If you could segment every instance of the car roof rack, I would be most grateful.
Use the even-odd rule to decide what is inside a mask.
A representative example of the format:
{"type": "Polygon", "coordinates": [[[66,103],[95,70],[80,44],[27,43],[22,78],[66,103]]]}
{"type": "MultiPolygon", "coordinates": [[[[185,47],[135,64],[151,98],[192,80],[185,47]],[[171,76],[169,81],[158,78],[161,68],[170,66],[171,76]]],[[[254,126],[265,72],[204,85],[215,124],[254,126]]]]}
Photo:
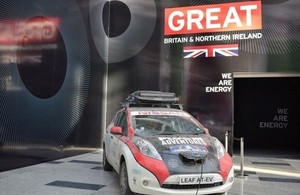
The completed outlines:
{"type": "Polygon", "coordinates": [[[133,93],[128,95],[121,104],[123,108],[134,107],[158,107],[173,108],[183,110],[182,104],[179,104],[179,99],[180,98],[176,97],[176,94],[171,92],[151,91],[137,91],[133,93]]]}

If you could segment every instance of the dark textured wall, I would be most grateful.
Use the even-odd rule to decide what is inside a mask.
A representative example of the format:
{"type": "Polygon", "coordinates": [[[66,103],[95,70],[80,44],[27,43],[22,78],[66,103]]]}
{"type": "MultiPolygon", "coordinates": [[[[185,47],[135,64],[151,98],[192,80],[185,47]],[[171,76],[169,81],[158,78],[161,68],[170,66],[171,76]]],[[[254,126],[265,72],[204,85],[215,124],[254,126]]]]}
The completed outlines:
{"type": "Polygon", "coordinates": [[[23,1],[13,0],[11,1],[1,1],[0,26],[0,52],[1,56],[0,63],[0,77],[1,81],[0,96],[0,141],[1,145],[0,152],[0,166],[2,170],[37,162],[74,154],[84,151],[88,151],[92,148],[100,147],[101,141],[102,89],[105,63],[96,51],[91,34],[89,20],[89,5],[87,1],[75,1],[71,0],[63,1],[49,1],[45,0],[39,1],[23,1]]]}

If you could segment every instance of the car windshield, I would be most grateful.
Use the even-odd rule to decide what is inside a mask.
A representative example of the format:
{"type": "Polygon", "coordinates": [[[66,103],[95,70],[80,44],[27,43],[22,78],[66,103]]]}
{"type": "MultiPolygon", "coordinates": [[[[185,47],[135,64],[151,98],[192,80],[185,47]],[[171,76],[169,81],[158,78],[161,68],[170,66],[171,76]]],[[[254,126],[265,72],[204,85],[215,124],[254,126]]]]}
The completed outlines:
{"type": "Polygon", "coordinates": [[[160,135],[186,134],[200,134],[205,133],[205,132],[202,127],[197,124],[189,117],[184,116],[162,115],[135,115],[133,116],[132,117],[132,124],[136,134],[145,136],[160,135]]]}

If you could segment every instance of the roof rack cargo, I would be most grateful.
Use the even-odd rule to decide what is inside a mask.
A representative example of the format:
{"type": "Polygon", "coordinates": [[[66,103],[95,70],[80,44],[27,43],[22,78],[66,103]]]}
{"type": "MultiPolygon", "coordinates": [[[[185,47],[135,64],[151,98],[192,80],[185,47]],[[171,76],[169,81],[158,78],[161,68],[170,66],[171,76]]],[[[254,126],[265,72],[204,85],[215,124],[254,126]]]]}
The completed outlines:
{"type": "Polygon", "coordinates": [[[121,104],[122,104],[122,107],[165,107],[170,108],[183,109],[181,104],[179,104],[179,99],[180,98],[176,97],[176,94],[171,92],[151,91],[137,91],[133,93],[128,95],[121,104]]]}

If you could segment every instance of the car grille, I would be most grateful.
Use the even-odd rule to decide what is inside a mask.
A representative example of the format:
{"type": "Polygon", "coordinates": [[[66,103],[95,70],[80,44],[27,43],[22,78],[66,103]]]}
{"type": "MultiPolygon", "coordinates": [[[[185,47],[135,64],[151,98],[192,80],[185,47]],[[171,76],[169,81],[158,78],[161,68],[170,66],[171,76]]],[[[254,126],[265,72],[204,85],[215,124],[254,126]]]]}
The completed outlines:
{"type": "Polygon", "coordinates": [[[194,185],[196,184],[190,185],[186,185],[170,184],[164,184],[163,183],[162,188],[171,189],[187,189],[208,188],[215,187],[223,185],[223,182],[216,182],[218,183],[208,184],[200,184],[200,188],[198,184],[194,185]]]}

